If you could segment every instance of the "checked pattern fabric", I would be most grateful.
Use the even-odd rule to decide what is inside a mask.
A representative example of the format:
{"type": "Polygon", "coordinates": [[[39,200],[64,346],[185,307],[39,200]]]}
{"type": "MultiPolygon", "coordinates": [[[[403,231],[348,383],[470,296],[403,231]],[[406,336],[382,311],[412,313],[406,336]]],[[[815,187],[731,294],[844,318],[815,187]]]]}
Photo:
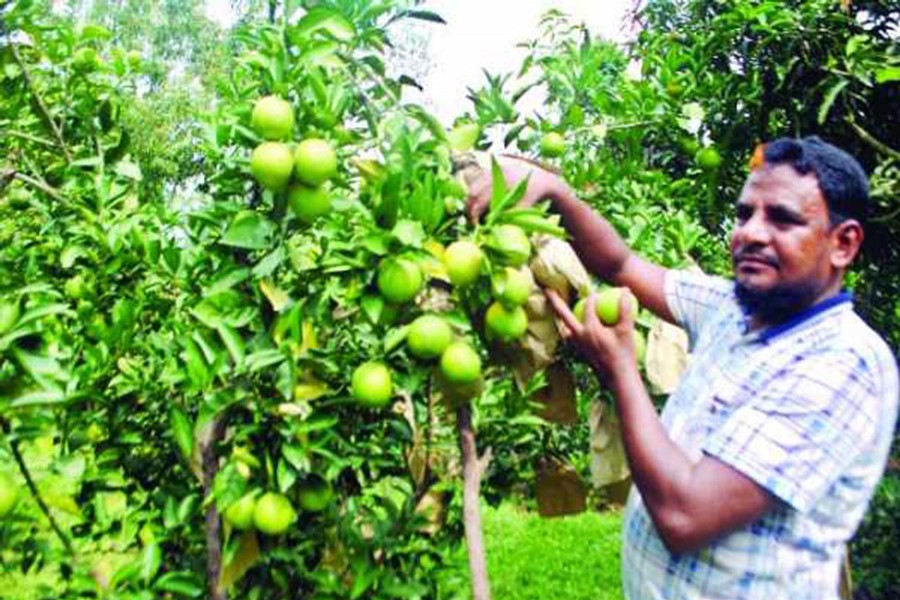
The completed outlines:
{"type": "Polygon", "coordinates": [[[735,299],[733,282],[692,272],[669,271],[666,277],[666,298],[672,313],[691,338],[692,359],[679,387],[666,403],[661,419],[672,438],[694,461],[708,455],[726,463],[767,489],[776,499],[776,507],[751,525],[725,536],[695,554],[674,555],[665,548],[635,487],[626,506],[622,562],[624,592],[630,600],[746,599],[837,600],[840,569],[847,545],[860,523],[888,458],[898,411],[898,378],[895,358],[886,344],[853,310],[851,297],[845,293],[820,303],[783,325],[748,333],[748,321],[735,299]]]}

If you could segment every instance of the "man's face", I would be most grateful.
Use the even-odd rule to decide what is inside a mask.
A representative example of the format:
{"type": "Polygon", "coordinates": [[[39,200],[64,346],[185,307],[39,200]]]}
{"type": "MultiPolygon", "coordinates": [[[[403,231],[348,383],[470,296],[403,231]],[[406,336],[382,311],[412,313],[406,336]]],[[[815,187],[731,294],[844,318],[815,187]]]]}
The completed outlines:
{"type": "Polygon", "coordinates": [[[764,165],[752,172],[746,183],[737,204],[736,219],[731,242],[732,258],[739,300],[749,312],[767,322],[779,322],[813,304],[826,289],[840,279],[842,273],[832,261],[835,245],[827,207],[814,174],[800,175],[789,165],[764,165]]]}

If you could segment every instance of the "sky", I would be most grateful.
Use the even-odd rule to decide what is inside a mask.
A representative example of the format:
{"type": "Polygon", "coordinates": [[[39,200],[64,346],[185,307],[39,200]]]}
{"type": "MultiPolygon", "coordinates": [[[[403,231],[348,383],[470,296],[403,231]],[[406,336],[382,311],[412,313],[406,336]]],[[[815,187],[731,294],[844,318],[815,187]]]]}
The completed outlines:
{"type": "MultiPolygon", "coordinates": [[[[612,40],[624,40],[628,34],[622,29],[623,17],[634,0],[429,0],[417,8],[434,11],[445,19],[447,25],[429,24],[433,31],[430,46],[431,59],[433,64],[428,81],[422,82],[427,92],[427,106],[446,124],[470,107],[465,95],[468,87],[480,87],[484,81],[484,68],[493,74],[515,71],[521,63],[525,53],[515,45],[536,36],[541,15],[553,7],[571,16],[574,22],[584,22],[592,32],[612,40]]],[[[207,16],[226,27],[235,19],[228,0],[207,0],[207,16]]]]}

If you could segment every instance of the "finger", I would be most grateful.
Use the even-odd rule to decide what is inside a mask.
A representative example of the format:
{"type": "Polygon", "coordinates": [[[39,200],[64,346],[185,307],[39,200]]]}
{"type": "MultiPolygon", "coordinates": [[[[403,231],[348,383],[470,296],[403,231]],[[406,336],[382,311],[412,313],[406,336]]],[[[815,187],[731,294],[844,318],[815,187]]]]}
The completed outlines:
{"type": "Polygon", "coordinates": [[[603,328],[604,326],[600,321],[596,309],[596,304],[597,298],[596,293],[591,292],[585,301],[584,324],[586,329],[594,329],[598,327],[603,328]]]}
{"type": "Polygon", "coordinates": [[[582,326],[567,305],[557,292],[551,289],[547,289],[545,293],[554,311],[572,335],[580,335],[582,330],[582,326]]]}
{"type": "Polygon", "coordinates": [[[477,223],[488,205],[490,198],[490,192],[492,185],[490,174],[485,173],[480,176],[470,187],[469,197],[467,201],[467,214],[470,222],[477,223]]]}
{"type": "Polygon", "coordinates": [[[619,324],[629,327],[633,327],[636,316],[633,310],[636,301],[630,290],[626,286],[622,292],[619,299],[619,313],[620,315],[619,324]]]}

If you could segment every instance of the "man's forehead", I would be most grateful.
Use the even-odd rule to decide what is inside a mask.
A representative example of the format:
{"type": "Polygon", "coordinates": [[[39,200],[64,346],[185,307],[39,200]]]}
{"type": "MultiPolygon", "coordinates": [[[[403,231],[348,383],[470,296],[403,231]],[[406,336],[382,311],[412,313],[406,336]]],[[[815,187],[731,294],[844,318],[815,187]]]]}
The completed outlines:
{"type": "Polygon", "coordinates": [[[738,204],[744,204],[760,200],[770,203],[795,205],[802,202],[820,202],[825,205],[824,199],[814,173],[800,174],[790,165],[785,164],[775,165],[765,164],[752,171],[746,181],[738,200],[738,204]]]}

